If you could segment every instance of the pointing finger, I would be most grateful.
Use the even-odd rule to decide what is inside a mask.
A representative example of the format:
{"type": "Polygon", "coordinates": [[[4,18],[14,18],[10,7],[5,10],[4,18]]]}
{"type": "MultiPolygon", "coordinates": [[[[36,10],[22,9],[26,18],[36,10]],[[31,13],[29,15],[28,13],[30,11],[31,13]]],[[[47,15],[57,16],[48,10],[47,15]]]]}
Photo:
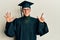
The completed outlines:
{"type": "Polygon", "coordinates": [[[43,14],[42,12],[41,17],[43,17],[44,13],[43,14]]]}

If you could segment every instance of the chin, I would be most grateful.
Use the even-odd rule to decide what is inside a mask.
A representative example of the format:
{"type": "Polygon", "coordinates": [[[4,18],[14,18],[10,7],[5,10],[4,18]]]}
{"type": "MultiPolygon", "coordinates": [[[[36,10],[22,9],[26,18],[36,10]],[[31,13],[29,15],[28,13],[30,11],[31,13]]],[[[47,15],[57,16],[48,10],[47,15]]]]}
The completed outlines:
{"type": "Polygon", "coordinates": [[[29,14],[25,14],[25,16],[29,16],[29,14]]]}

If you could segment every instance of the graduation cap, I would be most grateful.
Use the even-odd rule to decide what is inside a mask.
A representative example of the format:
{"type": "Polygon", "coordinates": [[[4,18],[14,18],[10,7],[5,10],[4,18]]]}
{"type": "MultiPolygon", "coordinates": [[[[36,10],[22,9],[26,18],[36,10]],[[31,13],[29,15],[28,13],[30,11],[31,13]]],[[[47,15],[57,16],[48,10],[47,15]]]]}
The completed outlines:
{"type": "Polygon", "coordinates": [[[18,5],[18,6],[22,6],[22,8],[28,7],[31,8],[30,6],[34,3],[28,1],[24,1],[19,4],[18,5]]]}
{"type": "MultiPolygon", "coordinates": [[[[20,6],[22,7],[22,9],[25,8],[31,8],[31,5],[35,3],[33,3],[28,1],[24,1],[19,4],[17,5],[20,6]]],[[[21,15],[22,17],[22,13],[21,11],[21,15]]]]}

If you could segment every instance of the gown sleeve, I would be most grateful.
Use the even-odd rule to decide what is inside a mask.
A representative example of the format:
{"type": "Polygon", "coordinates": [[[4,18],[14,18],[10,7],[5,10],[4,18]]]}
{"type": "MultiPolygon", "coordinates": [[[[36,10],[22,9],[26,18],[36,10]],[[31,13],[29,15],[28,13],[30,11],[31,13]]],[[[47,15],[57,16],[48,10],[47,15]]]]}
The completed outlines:
{"type": "Polygon", "coordinates": [[[37,35],[43,36],[45,34],[49,32],[49,30],[46,22],[42,22],[44,23],[38,21],[38,28],[37,35]]]}
{"type": "Polygon", "coordinates": [[[15,36],[16,24],[16,19],[12,22],[6,22],[6,25],[4,33],[9,37],[11,37],[15,36]]]}

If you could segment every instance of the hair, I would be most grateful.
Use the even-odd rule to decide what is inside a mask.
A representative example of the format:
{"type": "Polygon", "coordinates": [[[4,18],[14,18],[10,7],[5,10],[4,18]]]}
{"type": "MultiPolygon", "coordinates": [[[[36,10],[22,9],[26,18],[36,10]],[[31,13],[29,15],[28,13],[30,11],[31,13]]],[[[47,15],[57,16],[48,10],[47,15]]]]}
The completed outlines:
{"type": "MultiPolygon", "coordinates": [[[[22,7],[22,9],[24,8],[28,8],[26,7],[22,7]]],[[[31,7],[27,7],[30,8],[31,10],[31,7]]]]}

